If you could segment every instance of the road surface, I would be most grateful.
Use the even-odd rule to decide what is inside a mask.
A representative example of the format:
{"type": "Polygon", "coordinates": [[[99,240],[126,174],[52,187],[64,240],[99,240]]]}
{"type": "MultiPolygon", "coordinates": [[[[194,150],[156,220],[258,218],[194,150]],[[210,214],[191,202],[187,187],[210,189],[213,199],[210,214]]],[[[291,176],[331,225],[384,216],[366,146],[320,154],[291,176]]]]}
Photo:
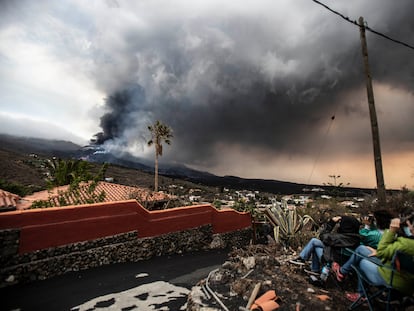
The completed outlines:
{"type": "Polygon", "coordinates": [[[213,250],[215,251],[191,253],[179,255],[157,257],[149,260],[132,263],[115,264],[67,274],[42,281],[37,281],[32,283],[12,286],[0,289],[0,310],[71,310],[78,311],[87,310],[160,310],[171,311],[185,310],[187,295],[192,286],[207,276],[209,272],[220,266],[227,258],[228,250],[213,250]]]}

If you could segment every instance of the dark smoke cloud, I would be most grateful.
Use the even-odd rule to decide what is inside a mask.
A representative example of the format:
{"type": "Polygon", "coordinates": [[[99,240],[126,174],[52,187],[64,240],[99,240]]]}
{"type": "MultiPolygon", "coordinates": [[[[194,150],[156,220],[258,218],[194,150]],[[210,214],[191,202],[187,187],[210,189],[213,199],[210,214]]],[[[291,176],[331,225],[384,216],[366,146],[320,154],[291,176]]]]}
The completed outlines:
{"type": "MultiPolygon", "coordinates": [[[[303,154],[314,155],[320,146],[321,134],[336,115],[335,122],[362,118],[369,122],[365,100],[359,96],[349,98],[348,93],[360,93],[365,87],[358,28],[342,20],[320,7],[306,3],[312,17],[294,23],[300,33],[290,32],[288,26],[260,16],[229,16],[213,18],[202,16],[195,20],[168,19],[143,28],[126,28],[121,34],[120,52],[110,65],[99,69],[98,82],[102,87],[112,91],[105,103],[107,111],[101,119],[102,133],[97,134],[97,142],[135,140],[128,132],[134,125],[142,138],[146,135],[146,125],[158,119],[172,127],[174,131],[172,150],[166,157],[183,163],[212,165],[223,155],[217,148],[229,145],[237,145],[243,148],[262,150],[270,153],[303,154]],[[107,75],[109,67],[113,69],[116,80],[107,75]],[[125,82],[135,85],[125,88],[125,82]]],[[[414,75],[413,51],[369,33],[367,33],[372,73],[375,81],[413,93],[414,75]]],[[[368,23],[371,28],[398,36],[402,41],[414,38],[413,1],[402,1],[391,5],[381,3],[387,9],[375,11],[368,23]]],[[[354,146],[350,148],[354,152],[365,152],[370,142],[370,131],[350,137],[343,136],[335,142],[340,151],[345,140],[352,140],[354,146]]],[[[413,123],[405,125],[404,133],[414,133],[413,123]]],[[[368,12],[368,7],[359,6],[362,13],[368,12]]]]}
{"type": "Polygon", "coordinates": [[[99,145],[103,144],[107,141],[122,138],[128,126],[131,126],[134,122],[132,117],[134,112],[144,110],[143,105],[145,102],[145,93],[142,87],[138,85],[131,85],[130,87],[116,92],[105,99],[105,103],[106,107],[109,111],[102,116],[100,120],[100,126],[104,132],[95,133],[95,138],[91,140],[91,142],[99,145]]]}
{"type": "MultiPolygon", "coordinates": [[[[357,27],[310,0],[262,0],[224,1],[156,0],[146,1],[108,0],[102,1],[0,0],[0,77],[5,82],[0,85],[3,118],[40,120],[46,129],[54,122],[84,139],[89,139],[115,152],[130,152],[140,157],[153,157],[153,150],[147,147],[149,136],[147,127],[157,119],[172,127],[175,135],[171,146],[166,146],[162,161],[175,161],[218,174],[233,174],[244,177],[272,178],[308,182],[312,176],[319,182],[325,182],[331,174],[347,175],[364,186],[375,184],[374,170],[369,168],[372,163],[372,142],[359,32],[357,27]]],[[[368,48],[386,177],[393,176],[393,185],[407,184],[413,179],[412,160],[414,153],[414,74],[413,50],[367,31],[368,48]]],[[[343,1],[325,0],[326,4],[354,20],[362,16],[371,28],[412,45],[414,36],[414,0],[353,0],[343,1]]],[[[20,123],[15,127],[20,133],[29,122],[20,123]]]]}

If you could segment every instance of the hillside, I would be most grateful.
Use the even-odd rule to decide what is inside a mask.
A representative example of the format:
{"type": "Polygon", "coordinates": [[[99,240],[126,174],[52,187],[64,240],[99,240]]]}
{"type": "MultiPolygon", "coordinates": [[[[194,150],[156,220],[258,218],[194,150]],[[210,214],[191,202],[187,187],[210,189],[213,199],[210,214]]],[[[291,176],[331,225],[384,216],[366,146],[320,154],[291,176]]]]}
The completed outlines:
{"type": "MultiPolygon", "coordinates": [[[[24,194],[25,193],[20,193],[19,186],[24,186],[30,192],[41,190],[46,187],[46,183],[40,171],[28,163],[29,156],[22,153],[14,152],[7,150],[5,150],[0,147],[0,181],[3,183],[7,183],[16,185],[15,190],[10,192],[18,194],[24,194]]],[[[4,185],[0,185],[0,188],[5,188],[4,185]]]]}
{"type": "MultiPolygon", "coordinates": [[[[30,153],[21,153],[5,150],[0,146],[0,181],[22,186],[25,188],[32,189],[29,192],[45,189],[47,185],[41,170],[34,165],[36,159],[30,156],[30,153]]],[[[136,169],[123,167],[118,165],[110,164],[106,174],[107,177],[112,177],[116,183],[132,186],[136,186],[148,188],[153,188],[154,178],[153,174],[136,169]]],[[[160,176],[160,185],[176,183],[177,184],[185,185],[186,188],[199,186],[184,180],[182,181],[167,177],[160,176]]],[[[98,171],[100,164],[92,162],[93,170],[98,171]]],[[[18,190],[14,193],[20,194],[18,190]]]]}
{"type": "MultiPolygon", "coordinates": [[[[59,141],[51,141],[35,139],[22,138],[18,137],[13,141],[13,136],[5,135],[0,135],[0,188],[6,184],[14,190],[12,192],[20,195],[24,195],[32,192],[45,189],[47,186],[43,172],[41,168],[41,161],[55,156],[59,156],[64,158],[76,155],[80,147],[69,142],[59,141]]],[[[110,164],[106,172],[106,177],[112,177],[116,183],[131,186],[137,186],[152,189],[154,182],[154,176],[152,172],[152,167],[145,170],[127,167],[115,164],[110,164]]],[[[217,188],[203,186],[184,180],[164,176],[160,176],[159,180],[160,188],[167,185],[176,184],[187,189],[192,188],[201,188],[205,191],[214,193],[217,188]]],[[[92,171],[97,172],[101,166],[101,163],[92,163],[92,171]]]]}
{"type": "Polygon", "coordinates": [[[11,152],[22,154],[26,154],[35,153],[43,155],[64,156],[73,155],[79,150],[81,146],[80,146],[68,141],[58,140],[50,140],[44,139],[15,136],[4,134],[0,134],[0,145],[2,150],[13,151],[11,152]]]}
{"type": "MultiPolygon", "coordinates": [[[[127,185],[152,188],[153,184],[153,168],[150,162],[127,154],[121,158],[107,152],[98,147],[85,148],[67,141],[62,141],[10,136],[0,134],[0,180],[19,184],[34,190],[45,187],[46,185],[41,171],[36,163],[36,159],[32,154],[37,154],[41,158],[49,158],[53,156],[65,158],[85,158],[94,163],[94,167],[98,169],[101,164],[105,162],[111,163],[105,176],[113,177],[115,182],[127,185]]],[[[185,188],[203,185],[213,192],[218,188],[227,188],[237,190],[257,190],[263,192],[277,194],[284,194],[301,193],[304,188],[320,187],[316,185],[308,185],[274,180],[252,179],[247,179],[234,176],[217,176],[210,173],[194,170],[182,165],[173,165],[161,162],[159,171],[160,175],[160,187],[174,183],[188,184],[185,188]]],[[[348,195],[356,196],[364,192],[370,193],[373,189],[341,188],[348,195]]]]}

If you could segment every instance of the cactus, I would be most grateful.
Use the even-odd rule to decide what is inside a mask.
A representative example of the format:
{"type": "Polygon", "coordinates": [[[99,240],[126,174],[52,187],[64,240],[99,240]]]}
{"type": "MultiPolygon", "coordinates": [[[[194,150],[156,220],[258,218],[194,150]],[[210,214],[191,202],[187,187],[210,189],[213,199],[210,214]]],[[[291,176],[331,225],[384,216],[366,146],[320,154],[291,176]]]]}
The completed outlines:
{"type": "Polygon", "coordinates": [[[276,242],[284,244],[285,246],[289,246],[289,241],[299,233],[305,225],[309,222],[314,222],[311,216],[307,215],[302,216],[298,214],[295,206],[289,208],[286,201],[282,202],[281,206],[274,200],[272,200],[273,205],[271,208],[265,207],[265,215],[274,226],[274,234],[276,242]]]}

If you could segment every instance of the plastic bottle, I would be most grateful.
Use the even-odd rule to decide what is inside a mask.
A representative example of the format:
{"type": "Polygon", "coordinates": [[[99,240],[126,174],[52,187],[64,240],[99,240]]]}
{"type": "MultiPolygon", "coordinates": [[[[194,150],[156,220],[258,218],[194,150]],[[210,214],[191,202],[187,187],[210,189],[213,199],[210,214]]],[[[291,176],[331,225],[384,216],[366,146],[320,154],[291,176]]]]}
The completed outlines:
{"type": "Polygon", "coordinates": [[[325,282],[327,279],[329,275],[330,271],[330,264],[326,264],[328,265],[323,266],[320,277],[321,280],[325,282]]]}

